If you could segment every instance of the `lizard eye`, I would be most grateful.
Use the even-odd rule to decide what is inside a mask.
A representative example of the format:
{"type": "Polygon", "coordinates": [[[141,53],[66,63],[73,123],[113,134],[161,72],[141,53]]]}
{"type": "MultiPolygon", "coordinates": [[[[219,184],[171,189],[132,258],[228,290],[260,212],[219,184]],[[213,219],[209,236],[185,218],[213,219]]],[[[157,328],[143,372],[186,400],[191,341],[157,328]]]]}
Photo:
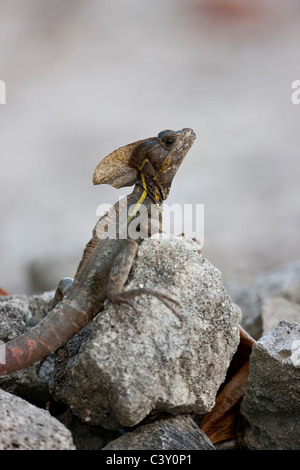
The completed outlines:
{"type": "Polygon", "coordinates": [[[169,137],[164,140],[164,145],[165,143],[166,147],[170,148],[174,143],[175,142],[175,138],[173,137],[169,137]]]}

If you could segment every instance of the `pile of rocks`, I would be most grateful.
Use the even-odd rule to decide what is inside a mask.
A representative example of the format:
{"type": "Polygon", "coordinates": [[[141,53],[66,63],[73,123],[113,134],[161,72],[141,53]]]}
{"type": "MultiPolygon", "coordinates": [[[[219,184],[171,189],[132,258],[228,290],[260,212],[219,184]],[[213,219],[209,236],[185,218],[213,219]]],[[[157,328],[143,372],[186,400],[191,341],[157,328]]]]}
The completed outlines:
{"type": "MultiPolygon", "coordinates": [[[[199,426],[200,418],[213,408],[217,393],[224,382],[228,368],[239,344],[239,325],[242,321],[240,308],[231,300],[241,292],[231,286],[232,299],[223,285],[220,272],[206,259],[201,256],[197,242],[179,237],[164,237],[148,239],[142,243],[125,290],[143,285],[167,293],[180,300],[183,325],[170,309],[154,297],[140,296],[134,300],[139,316],[128,306],[113,306],[108,302],[91,323],[77,334],[63,347],[45,360],[37,376],[36,365],[0,378],[0,449],[107,449],[193,450],[226,448],[226,443],[213,444],[199,426]]],[[[300,448],[297,413],[300,406],[300,324],[282,320],[277,327],[257,341],[251,355],[249,385],[242,404],[237,437],[231,444],[245,449],[268,448],[300,448]]],[[[50,308],[53,291],[39,296],[24,296],[0,297],[0,340],[5,342],[19,335],[46,315],[50,308]]],[[[297,292],[295,287],[284,292],[297,292]]],[[[275,295],[278,300],[279,293],[275,290],[275,295]]],[[[269,295],[268,302],[275,296],[269,295]]],[[[265,303],[261,311],[266,311],[265,303]]]]}
{"type": "Polygon", "coordinates": [[[250,372],[247,390],[241,408],[241,415],[242,445],[248,449],[300,449],[300,261],[279,268],[256,278],[249,285],[241,286],[231,284],[227,288],[232,298],[238,303],[242,310],[243,316],[241,323],[248,332],[258,340],[254,346],[250,359],[250,372]]]}
{"type": "Polygon", "coordinates": [[[238,304],[242,310],[242,319],[241,324],[245,329],[253,338],[258,339],[275,328],[280,320],[284,319],[291,322],[300,322],[300,261],[294,263],[285,265],[274,270],[256,277],[250,284],[242,285],[232,282],[226,285],[227,290],[234,302],[238,304]]]}

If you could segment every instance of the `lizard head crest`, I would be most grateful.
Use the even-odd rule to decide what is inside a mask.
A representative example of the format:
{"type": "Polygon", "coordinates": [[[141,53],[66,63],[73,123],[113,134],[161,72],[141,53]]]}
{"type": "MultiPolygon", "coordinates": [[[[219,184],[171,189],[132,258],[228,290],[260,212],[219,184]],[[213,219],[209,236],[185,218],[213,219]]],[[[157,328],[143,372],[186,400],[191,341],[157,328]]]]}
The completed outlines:
{"type": "Polygon", "coordinates": [[[93,176],[93,184],[109,184],[117,188],[139,184],[143,186],[154,200],[156,202],[160,202],[167,198],[172,181],[179,167],[193,143],[196,137],[195,132],[191,129],[185,128],[179,131],[165,130],[159,133],[158,136],[138,141],[120,148],[116,150],[103,159],[97,166],[93,176]]]}

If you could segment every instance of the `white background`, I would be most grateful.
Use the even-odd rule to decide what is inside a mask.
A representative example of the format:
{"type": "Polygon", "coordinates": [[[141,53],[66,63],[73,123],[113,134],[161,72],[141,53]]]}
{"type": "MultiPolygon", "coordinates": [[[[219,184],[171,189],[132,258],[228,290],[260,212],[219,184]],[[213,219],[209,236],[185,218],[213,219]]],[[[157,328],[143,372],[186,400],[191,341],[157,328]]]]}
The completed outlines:
{"type": "Polygon", "coordinates": [[[168,203],[205,204],[205,234],[204,255],[221,270],[225,279],[246,281],[256,274],[299,258],[300,201],[300,107],[291,103],[292,82],[300,78],[300,3],[295,0],[259,0],[250,2],[239,0],[61,0],[0,0],[0,79],[5,80],[7,91],[6,104],[0,107],[0,286],[13,293],[35,292],[37,288],[30,276],[30,266],[37,261],[41,267],[41,278],[54,268],[54,275],[46,286],[52,289],[61,276],[72,275],[97,220],[96,209],[99,204],[116,202],[119,196],[128,192],[107,187],[92,187],[92,174],[98,162],[115,148],[136,140],[152,136],[164,129],[194,128],[198,138],[174,180],[168,203]]]}

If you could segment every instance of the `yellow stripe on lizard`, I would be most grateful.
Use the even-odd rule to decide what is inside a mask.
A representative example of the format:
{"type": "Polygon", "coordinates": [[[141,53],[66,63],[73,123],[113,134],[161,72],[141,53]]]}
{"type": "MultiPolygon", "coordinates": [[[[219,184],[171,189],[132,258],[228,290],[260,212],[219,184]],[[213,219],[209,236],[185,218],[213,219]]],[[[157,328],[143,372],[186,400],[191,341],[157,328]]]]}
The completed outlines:
{"type": "MultiPolygon", "coordinates": [[[[129,215],[127,221],[127,225],[129,222],[134,216],[139,209],[145,199],[147,195],[147,186],[144,174],[142,172],[141,175],[142,183],[144,190],[140,198],[135,206],[133,210],[129,215]]],[[[141,166],[143,167],[145,164],[147,159],[146,158],[141,166]]]]}

